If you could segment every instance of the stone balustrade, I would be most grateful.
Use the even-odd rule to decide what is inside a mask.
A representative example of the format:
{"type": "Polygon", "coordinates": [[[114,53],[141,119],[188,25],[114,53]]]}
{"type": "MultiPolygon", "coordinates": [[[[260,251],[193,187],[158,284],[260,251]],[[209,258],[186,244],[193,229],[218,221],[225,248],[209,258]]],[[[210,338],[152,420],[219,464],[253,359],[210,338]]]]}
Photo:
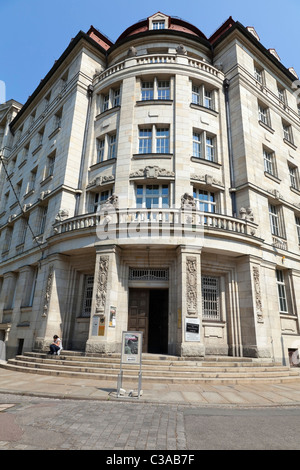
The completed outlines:
{"type": "Polygon", "coordinates": [[[53,231],[54,235],[90,228],[94,228],[107,233],[114,232],[121,233],[126,236],[126,231],[131,233],[127,236],[133,237],[133,233],[137,226],[141,229],[153,229],[154,231],[158,228],[164,229],[169,236],[173,233],[177,235],[179,230],[184,231],[185,235],[191,234],[197,232],[202,233],[215,231],[250,236],[255,236],[257,225],[249,220],[240,219],[220,214],[211,214],[189,209],[143,209],[139,208],[121,209],[108,209],[102,208],[100,212],[86,214],[56,222],[53,226],[53,231]]]}

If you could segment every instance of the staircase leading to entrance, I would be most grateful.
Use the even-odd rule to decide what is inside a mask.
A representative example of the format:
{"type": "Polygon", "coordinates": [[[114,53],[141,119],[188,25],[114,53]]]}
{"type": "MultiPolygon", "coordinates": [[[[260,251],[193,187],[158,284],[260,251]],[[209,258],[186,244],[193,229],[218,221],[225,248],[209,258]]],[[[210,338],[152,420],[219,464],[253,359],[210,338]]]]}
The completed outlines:
{"type": "MultiPolygon", "coordinates": [[[[284,366],[279,363],[261,361],[257,359],[225,357],[212,357],[196,360],[187,360],[180,357],[149,354],[143,354],[142,363],[142,381],[163,383],[167,384],[176,383],[196,384],[207,383],[213,384],[218,383],[234,384],[261,381],[278,383],[300,379],[300,369],[284,366]]],[[[39,352],[28,352],[9,360],[0,366],[8,369],[22,372],[87,379],[94,379],[116,381],[120,370],[120,355],[116,354],[106,355],[87,355],[83,353],[64,350],[60,356],[52,356],[39,352]]],[[[122,364],[123,379],[136,381],[140,366],[122,364]]]]}

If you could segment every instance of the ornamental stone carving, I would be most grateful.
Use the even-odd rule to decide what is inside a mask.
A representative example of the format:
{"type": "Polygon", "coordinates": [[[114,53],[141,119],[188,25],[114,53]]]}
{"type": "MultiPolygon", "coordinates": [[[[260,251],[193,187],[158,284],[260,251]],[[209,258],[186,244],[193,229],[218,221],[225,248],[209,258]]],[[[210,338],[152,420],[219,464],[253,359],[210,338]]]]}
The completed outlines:
{"type": "Polygon", "coordinates": [[[88,184],[86,188],[88,189],[95,186],[100,186],[104,184],[108,183],[115,180],[113,179],[115,179],[113,175],[102,175],[104,176],[99,176],[95,178],[88,184]]]}
{"type": "Polygon", "coordinates": [[[195,209],[196,207],[196,203],[193,196],[187,193],[186,193],[182,195],[181,200],[181,209],[195,209]]]}
{"type": "Polygon", "coordinates": [[[260,324],[264,322],[263,318],[263,314],[261,296],[260,283],[260,279],[259,268],[256,266],[254,266],[253,269],[254,289],[256,310],[257,320],[260,324]]]}
{"type": "Polygon", "coordinates": [[[116,209],[119,207],[118,196],[114,194],[112,194],[105,202],[103,205],[103,209],[105,210],[113,208],[116,209]]]}
{"type": "Polygon", "coordinates": [[[43,312],[42,316],[47,316],[48,312],[51,294],[53,281],[54,272],[54,268],[52,264],[49,268],[46,287],[44,298],[43,312]]]}
{"type": "Polygon", "coordinates": [[[222,182],[219,180],[218,180],[211,175],[207,174],[203,175],[196,174],[191,176],[191,179],[194,180],[202,182],[208,185],[208,186],[212,185],[223,186],[222,182]]]}
{"type": "Polygon", "coordinates": [[[177,54],[184,55],[188,54],[187,53],[187,51],[184,45],[182,44],[181,44],[177,46],[176,50],[177,54]]]}
{"type": "Polygon", "coordinates": [[[161,168],[157,166],[148,166],[146,167],[138,170],[130,174],[130,178],[140,177],[145,178],[153,178],[155,179],[159,177],[174,177],[175,173],[171,171],[169,171],[163,168],[161,168]]]}
{"type": "Polygon", "coordinates": [[[55,222],[59,222],[64,220],[68,218],[69,216],[69,212],[67,210],[61,209],[58,213],[55,218],[55,222]]]}
{"type": "Polygon", "coordinates": [[[241,207],[239,211],[239,214],[241,219],[249,221],[254,222],[253,210],[249,207],[247,208],[241,207]]]}
{"type": "Polygon", "coordinates": [[[133,46],[132,46],[128,49],[127,56],[128,57],[136,57],[137,55],[137,49],[133,46]]]}
{"type": "Polygon", "coordinates": [[[99,268],[97,281],[96,296],[96,312],[98,313],[102,312],[103,314],[105,310],[107,291],[107,281],[108,277],[109,259],[109,255],[100,256],[99,264],[99,268]]]}
{"type": "Polygon", "coordinates": [[[197,312],[197,262],[195,257],[188,257],[186,261],[186,291],[187,315],[195,315],[197,312]]]}

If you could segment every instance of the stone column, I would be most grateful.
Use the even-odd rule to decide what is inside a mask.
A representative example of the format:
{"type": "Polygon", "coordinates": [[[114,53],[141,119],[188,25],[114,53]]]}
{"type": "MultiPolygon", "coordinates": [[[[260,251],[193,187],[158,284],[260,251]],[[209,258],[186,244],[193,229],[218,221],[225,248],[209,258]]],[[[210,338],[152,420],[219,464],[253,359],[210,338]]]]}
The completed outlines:
{"type": "Polygon", "coordinates": [[[205,351],[203,339],[202,318],[201,272],[201,248],[185,246],[181,245],[178,249],[177,257],[178,275],[178,291],[177,296],[178,302],[178,314],[180,317],[178,323],[181,327],[179,330],[180,338],[179,336],[178,352],[181,356],[200,357],[204,357],[205,351]]]}
{"type": "Polygon", "coordinates": [[[94,280],[93,295],[91,311],[89,338],[86,344],[86,352],[93,353],[104,353],[119,352],[121,349],[121,333],[124,328],[124,319],[127,318],[127,303],[122,301],[122,299],[119,295],[119,280],[118,269],[120,265],[120,249],[114,245],[109,246],[96,247],[96,256],[94,280]]]}
{"type": "Polygon", "coordinates": [[[34,348],[38,349],[47,349],[55,334],[61,337],[63,329],[63,323],[67,306],[69,274],[69,262],[67,256],[56,254],[43,261],[39,274],[37,282],[36,293],[40,299],[39,308],[36,314],[36,336],[34,348]]]}
{"type": "Polygon", "coordinates": [[[270,339],[267,332],[268,326],[267,324],[268,320],[265,316],[263,305],[262,293],[262,289],[269,289],[263,284],[262,269],[258,262],[252,261],[247,255],[239,260],[237,264],[237,277],[240,315],[241,335],[242,342],[243,356],[263,358],[271,358],[270,339]]]}

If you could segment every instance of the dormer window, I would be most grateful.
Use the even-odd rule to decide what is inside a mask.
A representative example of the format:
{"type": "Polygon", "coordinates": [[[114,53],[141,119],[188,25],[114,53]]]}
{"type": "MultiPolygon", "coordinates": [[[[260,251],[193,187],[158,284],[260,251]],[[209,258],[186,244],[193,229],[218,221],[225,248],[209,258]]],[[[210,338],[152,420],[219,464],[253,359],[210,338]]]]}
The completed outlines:
{"type": "Polygon", "coordinates": [[[149,30],[160,30],[167,29],[169,26],[169,17],[159,12],[154,15],[148,18],[149,30]]]}

